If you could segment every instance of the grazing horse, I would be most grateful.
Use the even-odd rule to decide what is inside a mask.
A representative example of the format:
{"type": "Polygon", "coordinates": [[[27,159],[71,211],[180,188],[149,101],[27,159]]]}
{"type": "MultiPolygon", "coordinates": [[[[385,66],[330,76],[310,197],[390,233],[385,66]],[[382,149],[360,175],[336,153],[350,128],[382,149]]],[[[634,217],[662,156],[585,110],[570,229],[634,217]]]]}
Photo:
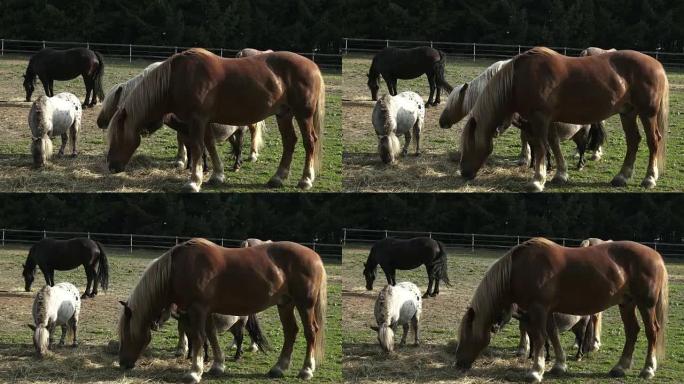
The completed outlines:
{"type": "Polygon", "coordinates": [[[385,80],[390,94],[395,97],[398,93],[397,88],[397,79],[415,79],[424,74],[427,76],[430,88],[430,96],[425,106],[436,105],[440,103],[441,88],[448,93],[453,90],[445,78],[446,54],[430,47],[421,47],[406,49],[387,47],[374,56],[367,76],[368,80],[367,84],[374,102],[378,99],[379,83],[380,75],[385,80]]]}
{"type": "Polygon", "coordinates": [[[386,164],[394,163],[401,152],[402,156],[406,156],[413,134],[415,138],[416,156],[420,156],[420,134],[423,128],[425,117],[425,110],[423,100],[416,92],[401,92],[398,96],[386,95],[376,102],[372,115],[372,121],[378,140],[378,151],[382,160],[386,164]],[[404,135],[405,141],[403,149],[400,149],[399,135],[404,135]]]}
{"type": "Polygon", "coordinates": [[[34,102],[29,113],[28,121],[32,137],[31,150],[34,166],[39,167],[44,166],[52,156],[53,147],[51,138],[60,135],[62,141],[58,156],[63,156],[67,142],[71,140],[72,157],[76,157],[78,152],[77,147],[77,134],[81,127],[82,109],[80,102],[76,96],[70,93],[64,92],[52,97],[42,95],[34,102]]]}
{"type": "Polygon", "coordinates": [[[200,351],[207,337],[213,349],[212,372],[223,372],[224,358],[219,346],[211,313],[241,316],[256,313],[277,304],[284,335],[284,342],[280,357],[268,374],[273,377],[282,377],[289,366],[298,327],[295,318],[295,309],[299,312],[306,340],[306,354],[299,378],[312,379],[317,363],[321,362],[324,354],[325,314],[327,299],[327,281],[325,269],[319,255],[309,248],[290,242],[277,242],[249,248],[223,248],[204,239],[192,239],[174,247],[148,265],[126,302],[120,302],[123,306],[119,321],[119,363],[122,368],[132,369],[151,338],[151,326],[162,311],[173,303],[188,316],[188,335],[192,345],[192,369],[186,376],[187,380],[196,383],[200,382],[204,369],[203,355],[200,351]]]}
{"type": "Polygon", "coordinates": [[[98,290],[98,283],[103,290],[107,291],[109,280],[109,270],[108,261],[102,245],[98,242],[84,238],[75,238],[67,240],[59,240],[46,238],[39,241],[30,248],[26,261],[22,266],[26,292],[29,292],[35,277],[36,266],[38,266],[43,274],[47,285],[54,286],[54,270],[62,271],[77,268],[80,264],[84,267],[87,278],[87,286],[82,297],[96,297],[98,290]]]}
{"type": "Polygon", "coordinates": [[[41,358],[45,356],[49,348],[53,343],[54,330],[56,326],[60,326],[62,331],[59,345],[64,345],[67,333],[71,331],[72,339],[72,347],[77,347],[77,330],[81,306],[81,302],[78,289],[71,283],[64,282],[58,284],[53,287],[47,285],[42,288],[35,297],[32,309],[34,324],[28,324],[28,327],[34,332],[33,341],[38,357],[41,358]]]}
{"type": "Polygon", "coordinates": [[[385,273],[388,284],[396,286],[396,270],[410,270],[425,264],[429,281],[427,290],[423,297],[429,296],[434,297],[439,294],[439,286],[440,280],[449,285],[447,257],[444,245],[440,242],[427,237],[419,237],[407,240],[388,238],[376,242],[371,249],[363,271],[366,282],[366,290],[372,290],[377,270],[379,264],[385,273]]]}
{"type": "Polygon", "coordinates": [[[489,268],[479,285],[460,324],[458,346],[456,352],[456,366],[468,370],[480,353],[490,342],[492,326],[501,312],[515,303],[527,313],[528,329],[533,347],[533,365],[527,376],[530,381],[541,382],[544,372],[545,360],[542,353],[545,337],[549,337],[554,348],[556,361],[552,373],[566,372],[565,354],[560,343],[557,326],[552,313],[557,312],[582,316],[597,313],[618,304],[625,329],[626,340],[621,358],[610,372],[611,376],[620,377],[631,367],[633,351],[639,330],[636,309],[641,313],[647,339],[646,363],[639,376],[652,379],[657,368],[656,356],[664,355],[668,300],[668,275],[662,256],[651,248],[631,241],[616,241],[583,248],[566,248],[543,238],[533,238],[513,248],[489,268]]]}
{"type": "Polygon", "coordinates": [[[98,96],[102,101],[105,97],[102,82],[105,64],[102,56],[98,53],[85,48],[74,48],[61,51],[50,48],[44,48],[30,58],[25,72],[23,85],[26,92],[26,102],[30,101],[35,88],[36,77],[38,77],[43,85],[45,93],[48,97],[54,96],[53,86],[54,80],[64,81],[70,80],[82,75],[86,88],[86,95],[83,107],[93,107],[97,101],[98,96]]]}
{"type": "Polygon", "coordinates": [[[549,49],[537,47],[518,56],[502,68],[491,80],[479,98],[464,129],[461,142],[461,175],[467,180],[473,179],[493,149],[493,139],[499,126],[510,120],[515,112],[532,124],[532,144],[535,149],[535,175],[529,187],[535,191],[542,191],[546,180],[545,144],[548,140],[549,124],[555,120],[575,124],[590,124],[620,112],[627,143],[627,150],[622,168],[612,181],[613,186],[625,186],[632,173],[640,138],[637,123],[637,117],[642,121],[650,153],[646,176],[642,183],[642,187],[653,188],[664,166],[666,137],[669,106],[669,90],[667,76],[661,64],[652,57],[633,51],[618,51],[601,55],[576,58],[561,55],[549,49]]]}
{"type": "Polygon", "coordinates": [[[400,343],[401,346],[405,345],[409,328],[413,329],[415,346],[419,345],[419,323],[422,311],[422,301],[419,288],[415,284],[408,282],[402,282],[395,285],[386,285],[381,291],[375,303],[374,313],[377,325],[370,328],[378,333],[378,340],[382,349],[386,352],[391,353],[394,349],[394,336],[397,326],[401,325],[403,329],[403,334],[400,343]]]}
{"type": "Polygon", "coordinates": [[[325,111],[325,85],[319,68],[310,60],[291,52],[276,52],[238,59],[221,58],[204,49],[196,48],[174,55],[145,77],[126,99],[123,106],[115,113],[109,125],[109,148],[107,156],[109,169],[113,173],[122,172],[140,143],[142,133],[147,131],[171,112],[188,126],[186,133],[191,154],[191,178],[185,189],[196,192],[200,190],[203,179],[200,157],[206,145],[213,163],[212,182],[224,182],[223,165],[216,149],[214,136],[206,129],[208,122],[246,126],[275,114],[283,141],[283,154],[277,171],[267,185],[280,188],[288,176],[297,138],[293,122],[296,118],[301,132],[305,150],[305,164],[299,188],[310,189],[313,185],[316,169],[320,168],[325,111]]]}

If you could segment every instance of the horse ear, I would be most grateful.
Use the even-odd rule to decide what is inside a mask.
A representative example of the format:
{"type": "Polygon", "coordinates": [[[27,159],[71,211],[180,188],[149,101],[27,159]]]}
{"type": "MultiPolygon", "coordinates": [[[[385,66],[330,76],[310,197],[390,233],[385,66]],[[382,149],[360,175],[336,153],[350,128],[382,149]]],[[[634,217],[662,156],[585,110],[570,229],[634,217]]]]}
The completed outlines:
{"type": "Polygon", "coordinates": [[[123,89],[122,85],[121,87],[120,85],[115,92],[114,97],[114,105],[118,105],[123,89]]]}
{"type": "Polygon", "coordinates": [[[27,324],[27,325],[31,330],[35,332],[36,328],[35,325],[31,324],[27,324]]]}

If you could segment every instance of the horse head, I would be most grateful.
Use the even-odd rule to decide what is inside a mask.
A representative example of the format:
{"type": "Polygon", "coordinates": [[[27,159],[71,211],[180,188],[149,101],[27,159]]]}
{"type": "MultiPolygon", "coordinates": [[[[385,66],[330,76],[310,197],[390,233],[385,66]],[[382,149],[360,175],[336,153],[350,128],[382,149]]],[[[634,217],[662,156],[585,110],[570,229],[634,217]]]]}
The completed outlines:
{"type": "Polygon", "coordinates": [[[489,344],[491,336],[490,329],[473,326],[477,320],[475,310],[469,306],[461,322],[459,333],[459,338],[456,353],[456,366],[460,369],[470,369],[474,361],[484,348],[489,344]]]}
{"type": "Polygon", "coordinates": [[[477,173],[493,150],[493,137],[483,138],[477,136],[482,134],[478,132],[477,122],[474,117],[471,117],[464,128],[461,140],[461,157],[460,166],[461,176],[468,181],[474,179],[477,173]]]}
{"type": "Polygon", "coordinates": [[[107,152],[107,161],[110,172],[116,174],[124,171],[127,164],[134,153],[140,144],[141,140],[141,136],[134,125],[128,117],[128,114],[125,108],[121,108],[115,113],[110,122],[108,127],[109,133],[109,148],[107,152]]]}
{"type": "Polygon", "coordinates": [[[368,290],[372,290],[373,288],[373,283],[376,277],[376,274],[377,266],[373,267],[371,267],[366,263],[364,263],[364,269],[363,273],[366,281],[366,289],[368,290]]]}
{"type": "Polygon", "coordinates": [[[35,89],[35,82],[36,84],[35,76],[31,75],[25,74],[23,76],[23,86],[26,92],[26,97],[25,102],[30,102],[31,101],[31,97],[35,89]]]}
{"type": "Polygon", "coordinates": [[[370,72],[367,75],[368,79],[367,84],[368,87],[371,92],[372,101],[377,101],[378,99],[379,83],[379,76],[375,75],[370,72]]]}
{"type": "Polygon", "coordinates": [[[439,126],[444,129],[450,128],[461,120],[467,115],[468,111],[464,111],[463,105],[469,85],[468,83],[463,83],[465,84],[453,89],[448,98],[446,106],[439,118],[439,126]]]}
{"type": "Polygon", "coordinates": [[[25,290],[26,292],[30,292],[30,290],[31,286],[35,279],[35,267],[33,268],[30,267],[25,264],[22,264],[23,271],[22,274],[25,281],[25,290]]]}
{"type": "Polygon", "coordinates": [[[151,327],[149,326],[138,329],[133,329],[136,325],[134,320],[134,316],[140,316],[140,314],[134,314],[134,311],[129,307],[127,302],[120,301],[123,307],[123,311],[120,317],[119,326],[119,352],[118,350],[120,368],[129,369],[134,368],[136,362],[142,352],[151,340],[151,327]]]}

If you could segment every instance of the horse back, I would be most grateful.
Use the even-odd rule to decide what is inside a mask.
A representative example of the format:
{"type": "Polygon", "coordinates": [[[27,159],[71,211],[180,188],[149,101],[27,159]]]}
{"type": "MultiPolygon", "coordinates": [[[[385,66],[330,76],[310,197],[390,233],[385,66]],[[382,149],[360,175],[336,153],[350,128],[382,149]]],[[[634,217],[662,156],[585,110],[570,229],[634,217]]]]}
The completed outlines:
{"type": "Polygon", "coordinates": [[[441,57],[439,51],[429,47],[421,47],[406,49],[391,47],[384,49],[376,55],[373,61],[377,71],[384,76],[394,77],[400,79],[413,79],[433,70],[434,64],[440,61],[441,57]]]}
{"type": "Polygon", "coordinates": [[[394,239],[384,239],[374,245],[371,251],[378,262],[382,266],[405,270],[415,268],[423,264],[430,263],[440,254],[439,245],[435,240],[425,237],[420,237],[406,240],[394,239]]]}

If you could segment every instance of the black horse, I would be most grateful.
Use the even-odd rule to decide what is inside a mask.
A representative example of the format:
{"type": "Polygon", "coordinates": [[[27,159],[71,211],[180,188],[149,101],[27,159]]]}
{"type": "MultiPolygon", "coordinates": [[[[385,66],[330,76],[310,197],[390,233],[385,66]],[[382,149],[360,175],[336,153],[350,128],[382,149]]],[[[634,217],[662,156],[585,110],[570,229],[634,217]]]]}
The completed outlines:
{"type": "Polygon", "coordinates": [[[378,99],[379,79],[381,75],[386,82],[390,95],[397,96],[397,79],[415,79],[426,73],[429,82],[430,94],[426,107],[439,104],[441,89],[444,89],[447,94],[451,92],[453,88],[445,79],[445,71],[446,55],[442,52],[429,47],[422,47],[407,49],[388,47],[379,52],[373,59],[368,75],[368,84],[373,102],[378,99]],[[436,96],[433,101],[436,90],[436,96]]]}
{"type": "Polygon", "coordinates": [[[424,264],[426,268],[429,281],[427,290],[423,297],[436,296],[439,292],[439,284],[440,280],[449,285],[447,261],[447,255],[442,243],[427,237],[419,237],[407,240],[388,238],[379,241],[373,245],[367,260],[364,264],[364,274],[366,281],[366,288],[371,291],[376,277],[377,266],[380,265],[385,274],[388,284],[396,285],[396,269],[407,270],[416,268],[424,264]]]}
{"type": "Polygon", "coordinates": [[[82,75],[86,88],[86,97],[82,107],[93,106],[97,103],[96,95],[102,101],[105,96],[102,83],[104,72],[104,60],[100,54],[85,48],[75,48],[61,51],[46,47],[30,58],[24,77],[23,85],[26,92],[26,102],[30,101],[35,88],[36,76],[39,78],[48,97],[54,96],[53,85],[54,80],[67,81],[82,75]]]}
{"type": "Polygon", "coordinates": [[[35,277],[36,266],[38,266],[43,274],[47,285],[54,286],[54,270],[71,270],[83,264],[87,277],[87,286],[82,298],[97,296],[98,282],[103,290],[108,290],[109,272],[108,261],[102,245],[98,242],[85,238],[76,238],[67,240],[44,239],[33,245],[23,266],[23,275],[25,282],[25,290],[29,292],[35,277]]]}

